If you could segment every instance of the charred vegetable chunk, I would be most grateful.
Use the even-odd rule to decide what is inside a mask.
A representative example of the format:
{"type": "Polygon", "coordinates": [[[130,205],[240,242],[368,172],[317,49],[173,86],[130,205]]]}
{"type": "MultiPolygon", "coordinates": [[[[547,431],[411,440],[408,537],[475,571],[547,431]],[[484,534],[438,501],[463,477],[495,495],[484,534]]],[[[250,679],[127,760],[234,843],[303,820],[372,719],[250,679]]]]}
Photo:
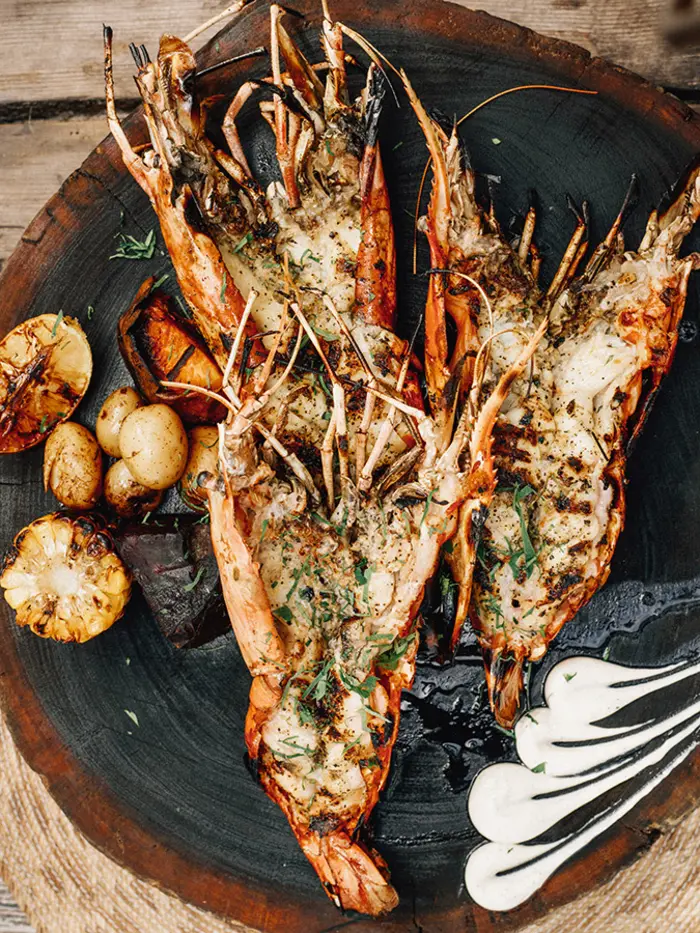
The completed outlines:
{"type": "Polygon", "coordinates": [[[39,444],[57,424],[68,419],[79,404],[88,388],[92,371],[92,355],[88,341],[79,323],[61,314],[46,314],[26,320],[13,329],[0,343],[0,453],[15,453],[39,444]]]}
{"type": "Polygon", "coordinates": [[[165,293],[151,290],[153,280],[149,279],[143,284],[131,306],[119,319],[118,338],[121,353],[140,392],[150,402],[168,402],[187,423],[212,423],[223,420],[225,413],[223,406],[216,401],[198,394],[165,390],[160,383],[164,380],[180,381],[214,391],[220,390],[222,383],[221,371],[190,324],[175,310],[173,300],[165,293]]]}
{"type": "Polygon", "coordinates": [[[209,527],[196,518],[187,516],[159,515],[151,524],[128,524],[117,536],[117,547],[125,562],[129,565],[161,632],[176,648],[198,647],[229,631],[230,626],[221,591],[218,571],[210,540],[209,527]]]}
{"type": "Polygon", "coordinates": [[[16,612],[17,625],[29,627],[35,634],[63,642],[85,642],[108,629],[123,613],[131,592],[131,577],[119,556],[115,553],[113,540],[98,520],[84,517],[75,518],[63,513],[52,513],[34,521],[19,533],[4,560],[0,580],[6,601],[16,612]]]}

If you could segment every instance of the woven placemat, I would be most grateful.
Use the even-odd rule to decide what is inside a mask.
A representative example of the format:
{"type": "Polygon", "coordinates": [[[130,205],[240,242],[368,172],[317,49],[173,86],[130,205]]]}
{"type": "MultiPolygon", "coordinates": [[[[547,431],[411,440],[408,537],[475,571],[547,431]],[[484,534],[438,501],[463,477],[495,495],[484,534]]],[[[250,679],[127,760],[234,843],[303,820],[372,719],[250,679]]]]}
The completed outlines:
{"type": "MultiPolygon", "coordinates": [[[[251,933],[250,928],[220,918],[187,904],[129,873],[88,843],[58,807],[37,774],[32,771],[20,755],[4,722],[0,722],[0,871],[21,908],[25,911],[39,933],[251,933]]],[[[658,839],[644,857],[595,891],[526,928],[523,933],[578,933],[585,931],[621,933],[700,933],[700,808],[674,830],[658,839]]]]}

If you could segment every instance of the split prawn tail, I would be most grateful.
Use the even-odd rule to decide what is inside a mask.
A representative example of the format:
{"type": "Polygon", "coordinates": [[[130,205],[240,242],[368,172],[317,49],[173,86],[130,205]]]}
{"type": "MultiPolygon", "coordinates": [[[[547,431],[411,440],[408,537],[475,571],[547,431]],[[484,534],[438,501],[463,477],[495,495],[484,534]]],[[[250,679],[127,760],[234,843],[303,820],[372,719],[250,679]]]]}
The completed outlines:
{"type": "Polygon", "coordinates": [[[316,871],[327,893],[337,906],[344,910],[353,910],[373,916],[380,916],[390,912],[398,905],[399,897],[389,880],[389,872],[386,863],[376,850],[367,848],[361,843],[353,840],[347,833],[336,831],[324,836],[308,832],[297,837],[304,852],[316,871]]]}
{"type": "MultiPolygon", "coordinates": [[[[187,218],[194,197],[187,183],[176,188],[160,126],[154,112],[152,97],[162,93],[155,64],[146,60],[142,61],[138,83],[142,96],[145,117],[151,138],[152,148],[137,154],[126,136],[116,112],[112,64],[112,30],[105,26],[104,39],[106,104],[109,128],[119,148],[125,165],[132,176],[149,198],[158,218],[164,242],[174,267],[180,288],[193,314],[195,325],[222,369],[226,366],[230,348],[245,309],[245,301],[229,275],[218,247],[208,235],[194,229],[187,218]]],[[[247,335],[251,338],[254,361],[258,362],[262,351],[255,337],[255,328],[252,321],[247,324],[247,335]]]]}
{"type": "Polygon", "coordinates": [[[446,554],[453,578],[458,587],[458,598],[450,645],[452,653],[456,648],[463,627],[469,615],[474,571],[480,537],[496,487],[497,479],[493,455],[493,433],[496,420],[514,382],[529,363],[546,331],[548,322],[545,318],[512,365],[502,374],[496,386],[483,403],[479,404],[482,369],[487,343],[480,348],[475,364],[475,380],[468,403],[457,427],[455,440],[459,443],[462,432],[467,432],[469,439],[468,446],[469,464],[455,533],[452,539],[452,550],[446,554]]]}
{"type": "Polygon", "coordinates": [[[524,689],[524,671],[528,658],[526,648],[513,648],[506,645],[493,645],[490,638],[486,647],[482,642],[482,649],[489,702],[497,723],[504,728],[512,729],[518,716],[524,689]]]}

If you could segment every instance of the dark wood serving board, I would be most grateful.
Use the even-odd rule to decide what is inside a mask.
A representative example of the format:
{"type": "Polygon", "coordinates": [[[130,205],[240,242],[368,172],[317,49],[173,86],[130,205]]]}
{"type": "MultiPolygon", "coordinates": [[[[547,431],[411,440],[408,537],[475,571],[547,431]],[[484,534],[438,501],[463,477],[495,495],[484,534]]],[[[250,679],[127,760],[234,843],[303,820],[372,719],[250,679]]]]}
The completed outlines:
{"type": "MultiPolygon", "coordinates": [[[[4,706],[18,745],[68,815],[92,842],[130,868],[189,900],[271,933],[316,933],[333,930],[442,932],[517,927],[603,881],[698,801],[700,756],[694,755],[625,820],[562,870],[525,906],[509,914],[489,914],[470,902],[463,885],[464,860],[479,840],[466,815],[469,782],[484,764],[514,757],[512,741],[495,729],[484,701],[482,670],[472,638],[466,634],[454,665],[441,667],[424,649],[413,692],[406,696],[392,774],[374,819],[375,843],[390,864],[402,905],[384,922],[339,913],[326,898],[280,812],[256,785],[243,756],[243,729],[249,679],[232,635],[187,653],[166,644],[137,596],[123,621],[86,646],[59,646],[17,629],[3,601],[0,611],[0,682],[4,706]]],[[[613,219],[633,170],[641,180],[641,204],[628,226],[629,241],[636,245],[647,214],[700,148],[700,121],[683,105],[635,77],[571,46],[438,0],[336,0],[332,13],[362,32],[409,75],[426,104],[452,118],[506,87],[534,82],[596,89],[597,97],[529,90],[500,99],[462,126],[476,169],[501,179],[493,187],[497,212],[504,225],[527,204],[527,189],[536,188],[542,207],[537,239],[544,256],[544,277],[550,277],[573,227],[564,196],[591,200],[594,242],[613,219]]],[[[537,702],[543,675],[554,662],[569,654],[610,652],[611,660],[650,666],[689,656],[700,648],[700,355],[697,347],[699,279],[693,281],[677,359],[629,465],[629,514],[608,585],[564,631],[534,679],[531,701],[537,702]]],[[[147,275],[168,272],[169,260],[161,252],[150,262],[109,261],[118,231],[141,236],[157,224],[149,205],[125,171],[113,141],[105,140],[30,225],[0,280],[2,333],[26,316],[61,310],[82,320],[93,349],[96,375],[78,418],[90,426],[107,392],[129,380],[116,349],[115,322],[147,275]]],[[[411,275],[413,205],[426,154],[422,137],[404,100],[399,110],[388,101],[381,134],[399,244],[400,326],[408,333],[420,314],[426,291],[425,277],[411,275]]],[[[56,507],[41,487],[40,449],[0,461],[1,547],[26,523],[56,507]]],[[[202,67],[267,42],[267,2],[252,2],[200,55],[202,67]]],[[[243,116],[243,136],[256,168],[270,174],[270,139],[250,108],[243,116]]],[[[289,18],[289,27],[313,60],[318,60],[319,9],[309,0],[299,0],[306,19],[289,18]]],[[[246,74],[263,75],[264,61],[207,76],[206,88],[233,94],[246,74]]],[[[137,116],[128,123],[136,138],[144,136],[137,116]]]]}

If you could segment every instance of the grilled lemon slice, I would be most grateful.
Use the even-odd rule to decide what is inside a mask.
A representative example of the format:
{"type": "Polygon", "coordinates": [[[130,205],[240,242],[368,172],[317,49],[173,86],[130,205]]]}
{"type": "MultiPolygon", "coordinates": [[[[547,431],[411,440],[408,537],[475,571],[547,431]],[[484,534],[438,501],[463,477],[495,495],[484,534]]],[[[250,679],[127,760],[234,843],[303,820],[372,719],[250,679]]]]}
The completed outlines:
{"type": "Polygon", "coordinates": [[[61,314],[46,314],[26,320],[13,329],[0,343],[0,453],[11,453],[27,449],[43,441],[57,424],[68,419],[87,391],[92,371],[92,356],[88,340],[79,323],[61,314]]]}
{"type": "Polygon", "coordinates": [[[17,624],[29,627],[37,635],[63,642],[85,642],[109,628],[123,613],[131,592],[130,573],[115,552],[111,537],[95,519],[90,517],[72,517],[68,514],[56,512],[35,520],[16,536],[13,546],[5,558],[0,579],[6,601],[16,612],[17,624]]]}

